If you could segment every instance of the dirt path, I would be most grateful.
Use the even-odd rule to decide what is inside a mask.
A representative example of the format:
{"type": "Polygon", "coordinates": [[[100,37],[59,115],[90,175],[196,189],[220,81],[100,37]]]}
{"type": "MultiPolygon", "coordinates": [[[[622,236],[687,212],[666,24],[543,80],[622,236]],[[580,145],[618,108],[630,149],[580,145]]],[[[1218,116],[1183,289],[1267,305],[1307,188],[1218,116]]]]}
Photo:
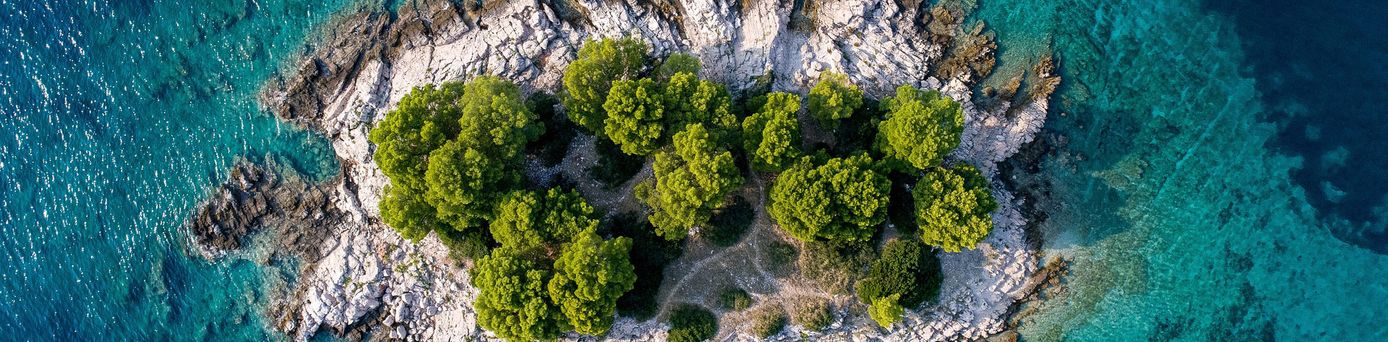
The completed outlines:
{"type": "Polygon", "coordinates": [[[684,255],[667,266],[659,297],[658,317],[664,318],[674,307],[682,303],[700,305],[714,312],[720,313],[720,334],[713,340],[721,340],[731,337],[748,319],[745,315],[753,310],[726,312],[718,306],[717,296],[725,288],[735,286],[748,292],[755,299],[754,306],[779,305],[807,298],[818,298],[832,301],[841,299],[802,282],[793,271],[781,278],[769,270],[775,267],[794,267],[793,265],[771,265],[767,249],[774,243],[794,243],[783,236],[766,211],[766,189],[775,177],[757,173],[741,190],[741,196],[753,203],[755,214],[754,221],[736,244],[724,248],[693,239],[686,240],[684,255]]]}

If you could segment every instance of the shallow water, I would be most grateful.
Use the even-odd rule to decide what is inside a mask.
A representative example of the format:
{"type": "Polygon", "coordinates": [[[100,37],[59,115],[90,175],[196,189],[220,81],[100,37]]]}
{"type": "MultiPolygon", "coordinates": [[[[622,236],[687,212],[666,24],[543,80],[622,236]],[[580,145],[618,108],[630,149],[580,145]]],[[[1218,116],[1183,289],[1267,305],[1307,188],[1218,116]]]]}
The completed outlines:
{"type": "Polygon", "coordinates": [[[285,60],[302,53],[311,27],[326,20],[347,1],[74,1],[0,0],[0,210],[0,329],[17,339],[74,340],[263,339],[269,337],[259,313],[271,284],[285,277],[244,258],[209,263],[190,253],[181,224],[191,213],[193,206],[225,178],[226,168],[239,156],[275,156],[312,176],[324,178],[337,172],[327,141],[280,123],[257,106],[254,95],[285,60]]]}
{"type": "Polygon", "coordinates": [[[1382,66],[1384,27],[1378,19],[1388,12],[1381,4],[1315,2],[1289,6],[1260,2],[1222,2],[1212,7],[1197,1],[1124,1],[1080,0],[1054,4],[1014,0],[982,1],[977,15],[999,31],[1000,46],[1023,50],[1003,50],[1004,64],[1025,65],[1049,49],[1059,59],[1065,80],[1046,132],[1063,139],[1057,153],[1042,160],[1043,173],[1053,180],[1052,198],[1042,203],[1052,217],[1041,224],[1047,253],[1071,258],[1066,293],[1038,304],[1039,312],[1026,320],[1020,330],[1026,340],[1380,340],[1388,337],[1381,319],[1388,310],[1388,256],[1379,255],[1374,240],[1345,238],[1375,235],[1366,227],[1388,186],[1378,177],[1386,160],[1375,137],[1387,132],[1381,102],[1344,107],[1344,103],[1371,102],[1388,88],[1388,75],[1382,66]],[[1342,145],[1350,152],[1344,166],[1326,168],[1326,151],[1342,145]],[[1320,183],[1329,180],[1350,193],[1337,203],[1326,201],[1320,183]],[[1307,126],[1319,127],[1321,140],[1305,139],[1307,126]],[[1363,67],[1332,72],[1355,62],[1363,67]],[[1362,222],[1333,224],[1338,217],[1362,222]]]}

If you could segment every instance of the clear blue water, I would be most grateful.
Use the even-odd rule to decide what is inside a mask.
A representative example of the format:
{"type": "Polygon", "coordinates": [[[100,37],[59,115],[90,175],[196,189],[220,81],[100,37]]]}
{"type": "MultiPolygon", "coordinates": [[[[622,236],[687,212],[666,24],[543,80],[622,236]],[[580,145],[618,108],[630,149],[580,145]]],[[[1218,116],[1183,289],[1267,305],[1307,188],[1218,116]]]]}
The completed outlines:
{"type": "Polygon", "coordinates": [[[187,234],[179,228],[197,203],[225,178],[226,168],[239,156],[275,155],[314,177],[328,177],[337,171],[327,141],[279,122],[258,107],[254,95],[275,71],[303,52],[311,29],[344,6],[347,0],[85,1],[0,0],[0,328],[10,340],[144,340],[263,339],[269,337],[260,314],[277,272],[244,258],[208,263],[186,249],[187,234]]]}
{"type": "MultiPolygon", "coordinates": [[[[1364,1],[1253,1],[981,0],[977,16],[997,30],[1002,50],[1001,74],[1027,68],[1046,52],[1059,58],[1064,79],[1046,132],[1065,139],[1041,166],[1053,182],[1043,230],[1046,252],[1071,260],[1066,292],[1042,302],[1020,328],[1025,340],[1385,340],[1388,290],[1383,172],[1388,160],[1377,138],[1388,131],[1383,94],[1388,93],[1386,5],[1364,1]]],[[[0,323],[14,339],[67,340],[267,339],[263,310],[270,290],[288,277],[247,257],[209,263],[191,254],[180,226],[238,156],[275,155],[314,177],[328,177],[337,169],[324,140],[273,120],[253,99],[261,84],[305,49],[313,29],[352,1],[222,0],[205,2],[0,0],[0,323]]]]}
{"type": "Polygon", "coordinates": [[[977,16],[998,29],[1004,70],[1026,67],[1046,51],[1058,56],[1065,82],[1058,94],[1047,133],[1065,138],[1056,154],[1042,160],[1044,173],[1053,179],[1052,198],[1043,203],[1052,216],[1041,225],[1047,253],[1070,259],[1067,291],[1038,304],[1039,312],[1025,320],[1020,330],[1025,340],[1129,341],[1134,340],[1387,340],[1388,256],[1383,255],[1387,183],[1381,178],[1388,161],[1379,139],[1388,129],[1382,94],[1388,93],[1386,6],[1370,1],[1136,1],[1080,0],[1060,2],[984,0],[977,16]],[[1325,190],[1328,183],[1346,193],[1325,190]]]}
{"type": "Polygon", "coordinates": [[[1305,156],[1308,164],[1292,173],[1294,180],[1307,189],[1307,198],[1317,210],[1320,218],[1330,224],[1337,235],[1348,242],[1388,255],[1388,221],[1388,182],[1382,178],[1388,168],[1388,149],[1383,148],[1383,135],[1388,133],[1388,105],[1383,96],[1388,93],[1388,42],[1388,27],[1380,18],[1388,15],[1388,2],[1340,1],[1320,3],[1292,1],[1244,1],[1211,2],[1211,8],[1234,19],[1248,55],[1246,64],[1250,65],[1267,105],[1268,120],[1276,122],[1281,130],[1272,148],[1284,153],[1305,156]]]}

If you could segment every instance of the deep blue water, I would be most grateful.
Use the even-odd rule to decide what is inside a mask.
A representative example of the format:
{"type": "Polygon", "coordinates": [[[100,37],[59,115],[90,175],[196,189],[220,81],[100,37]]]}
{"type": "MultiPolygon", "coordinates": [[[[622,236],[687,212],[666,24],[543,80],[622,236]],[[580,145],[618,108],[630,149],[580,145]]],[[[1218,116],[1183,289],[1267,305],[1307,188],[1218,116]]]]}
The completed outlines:
{"type": "Polygon", "coordinates": [[[304,52],[312,26],[329,19],[347,0],[321,1],[272,0],[164,1],[74,1],[0,0],[0,330],[18,340],[146,340],[263,339],[268,337],[260,314],[268,291],[285,277],[244,257],[209,263],[191,254],[180,226],[197,202],[225,177],[225,169],[238,157],[272,155],[315,177],[327,177],[337,171],[327,141],[280,123],[258,106],[254,97],[262,84],[285,63],[304,52]]]}
{"type": "Polygon", "coordinates": [[[1388,16],[1388,2],[1368,1],[1309,2],[1280,0],[1266,1],[1212,1],[1208,7],[1230,17],[1236,24],[1247,55],[1246,61],[1268,106],[1266,116],[1279,125],[1280,132],[1272,147],[1283,153],[1305,156],[1307,165],[1293,172],[1293,177],[1307,192],[1307,196],[1323,221],[1336,222],[1335,232],[1348,242],[1388,255],[1388,232],[1383,226],[1388,218],[1388,167],[1388,149],[1384,149],[1388,126],[1388,25],[1382,19],[1388,16]]]}

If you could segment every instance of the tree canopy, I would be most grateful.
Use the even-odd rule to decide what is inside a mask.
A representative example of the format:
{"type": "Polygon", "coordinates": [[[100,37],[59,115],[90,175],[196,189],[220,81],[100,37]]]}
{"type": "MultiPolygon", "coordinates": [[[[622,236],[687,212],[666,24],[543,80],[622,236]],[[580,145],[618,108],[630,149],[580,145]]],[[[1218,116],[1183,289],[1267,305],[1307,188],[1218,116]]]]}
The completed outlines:
{"type": "Polygon", "coordinates": [[[528,106],[518,87],[510,81],[493,76],[480,76],[467,83],[466,92],[461,99],[462,115],[459,119],[459,131],[457,140],[495,159],[508,161],[521,157],[526,145],[544,132],[545,128],[528,106]]]}
{"type": "Polygon", "coordinates": [[[754,168],[766,171],[780,171],[791,165],[801,155],[800,148],[801,138],[797,114],[800,109],[800,99],[798,95],[779,92],[773,92],[766,95],[765,101],[758,112],[746,118],[742,124],[745,148],[751,155],[754,168]]]}
{"type": "Polygon", "coordinates": [[[660,81],[666,81],[678,73],[687,73],[696,75],[701,71],[702,65],[698,58],[692,55],[685,53],[671,53],[666,58],[656,70],[655,75],[660,81]]]}
{"type": "Polygon", "coordinates": [[[559,308],[555,305],[545,287],[552,273],[542,263],[517,255],[513,249],[501,248],[478,260],[471,273],[471,284],[480,291],[474,303],[479,325],[505,339],[516,341],[547,340],[557,338],[563,331],[568,329],[568,322],[559,308]]]}
{"type": "Polygon", "coordinates": [[[626,37],[617,39],[607,38],[599,40],[587,40],[579,50],[577,58],[565,69],[563,79],[565,94],[562,101],[571,120],[590,132],[600,134],[605,131],[604,127],[607,116],[604,106],[613,82],[619,80],[630,80],[636,78],[645,66],[647,55],[647,45],[637,38],[626,37]]]}
{"type": "Polygon", "coordinates": [[[436,219],[436,208],[426,202],[422,194],[404,186],[397,186],[392,184],[385,187],[379,207],[383,221],[388,225],[393,228],[404,238],[411,241],[417,242],[433,231],[451,226],[436,219]]]}
{"type": "Polygon", "coordinates": [[[733,160],[732,154],[718,146],[711,140],[709,132],[700,124],[690,124],[673,138],[673,149],[664,150],[655,156],[654,177],[638,186],[636,193],[639,199],[652,209],[649,219],[659,235],[671,240],[684,239],[689,228],[706,224],[711,216],[711,211],[725,205],[727,195],[740,186],[743,180],[733,160]]]}
{"type": "Polygon", "coordinates": [[[491,226],[492,233],[501,245],[488,256],[479,259],[474,269],[473,283],[479,290],[477,306],[479,324],[509,340],[555,339],[564,330],[573,329],[579,333],[597,336],[605,334],[613,322],[618,298],[635,286],[636,274],[629,256],[633,240],[625,237],[603,240],[596,232],[598,222],[591,207],[575,192],[551,189],[542,195],[527,191],[511,192],[498,206],[498,214],[491,226]]]}
{"type": "Polygon", "coordinates": [[[555,276],[549,281],[548,288],[551,297],[560,308],[576,331],[583,334],[598,336],[605,335],[613,322],[618,298],[633,288],[636,276],[628,255],[632,245],[632,239],[621,237],[604,241],[590,228],[578,234],[555,262],[555,276]]]}
{"type": "Polygon", "coordinates": [[[603,107],[607,113],[604,131],[607,137],[619,146],[624,153],[632,155],[648,155],[658,148],[664,128],[665,111],[661,88],[649,77],[637,80],[617,80],[612,83],[611,90],[603,107]]]}
{"type": "Polygon", "coordinates": [[[491,217],[495,200],[508,189],[521,181],[519,175],[508,169],[506,161],[489,158],[477,149],[466,147],[464,143],[451,141],[429,155],[431,162],[426,177],[429,186],[424,198],[436,208],[437,218],[450,224],[459,231],[479,226],[491,217]]]}
{"type": "Polygon", "coordinates": [[[710,81],[698,79],[695,73],[679,72],[670,77],[665,86],[663,102],[667,127],[667,131],[682,129],[689,124],[707,124],[706,128],[712,129],[717,141],[727,141],[723,138],[728,133],[738,129],[738,121],[731,109],[731,96],[724,86],[710,81]]]}
{"type": "Polygon", "coordinates": [[[496,216],[489,226],[492,236],[501,246],[527,249],[547,245],[556,245],[570,241],[581,232],[596,228],[599,222],[592,207],[576,192],[552,188],[545,192],[539,193],[528,191],[513,191],[498,203],[496,216]]]}
{"type": "Polygon", "coordinates": [[[815,166],[808,157],[778,176],[770,191],[768,212],[782,228],[795,238],[806,241],[820,239],[854,241],[865,241],[875,233],[877,225],[885,220],[891,182],[875,169],[875,163],[865,153],[852,157],[830,159],[822,165],[815,166]]]}
{"type": "Polygon", "coordinates": [[[917,239],[893,239],[884,246],[880,256],[869,268],[867,275],[855,284],[855,290],[861,302],[872,305],[881,298],[897,295],[892,301],[904,306],[916,306],[938,294],[940,281],[940,271],[938,261],[917,239]]]}
{"type": "Polygon", "coordinates": [[[717,334],[718,326],[718,318],[712,313],[698,305],[685,303],[677,306],[670,312],[670,319],[671,327],[668,333],[667,340],[671,342],[697,342],[709,340],[717,334]]]}
{"type": "Polygon", "coordinates": [[[901,321],[905,310],[898,302],[900,294],[893,294],[888,296],[880,297],[872,301],[869,308],[869,316],[883,328],[888,328],[892,325],[901,321]]]}
{"type": "Polygon", "coordinates": [[[432,84],[414,88],[400,100],[395,109],[387,113],[385,118],[368,134],[369,141],[377,145],[373,157],[384,174],[390,177],[394,186],[412,189],[424,189],[424,174],[427,167],[427,155],[458,134],[458,120],[462,111],[457,101],[464,95],[464,84],[460,82],[448,82],[437,87],[432,84]]]}
{"type": "Polygon", "coordinates": [[[998,206],[988,188],[988,182],[976,168],[966,164],[948,168],[936,168],[929,171],[916,185],[913,192],[917,212],[916,217],[924,242],[951,252],[957,252],[963,249],[972,249],[990,233],[993,227],[992,213],[998,206]]]}
{"type": "Polygon", "coordinates": [[[878,148],[889,157],[902,161],[920,170],[941,164],[944,157],[958,147],[963,128],[964,121],[961,107],[958,103],[936,91],[922,91],[907,84],[897,88],[895,96],[884,99],[883,105],[888,117],[879,123],[878,148]]]}
{"type": "Polygon", "coordinates": [[[437,87],[431,84],[413,89],[400,100],[396,109],[387,113],[385,117],[368,135],[369,140],[376,145],[373,158],[384,174],[392,180],[385,190],[380,206],[383,220],[407,239],[417,241],[442,225],[435,217],[435,208],[426,201],[423,196],[427,188],[425,180],[429,154],[457,135],[459,129],[457,120],[461,115],[461,109],[457,102],[464,92],[464,85],[460,82],[449,82],[437,87]]]}
{"type": "Polygon", "coordinates": [[[424,175],[428,188],[424,198],[437,209],[439,219],[449,222],[458,230],[479,226],[491,218],[496,200],[509,189],[518,185],[522,179],[517,171],[526,144],[542,132],[543,128],[525,105],[518,88],[510,82],[491,76],[481,76],[468,83],[464,95],[460,100],[462,115],[459,120],[459,132],[456,139],[449,141],[429,154],[430,163],[424,175]]]}
{"type": "Polygon", "coordinates": [[[810,91],[808,96],[809,110],[810,115],[818,121],[822,127],[831,128],[837,127],[838,120],[850,117],[855,110],[863,105],[863,91],[849,81],[844,73],[826,72],[821,75],[819,80],[810,91]]]}

